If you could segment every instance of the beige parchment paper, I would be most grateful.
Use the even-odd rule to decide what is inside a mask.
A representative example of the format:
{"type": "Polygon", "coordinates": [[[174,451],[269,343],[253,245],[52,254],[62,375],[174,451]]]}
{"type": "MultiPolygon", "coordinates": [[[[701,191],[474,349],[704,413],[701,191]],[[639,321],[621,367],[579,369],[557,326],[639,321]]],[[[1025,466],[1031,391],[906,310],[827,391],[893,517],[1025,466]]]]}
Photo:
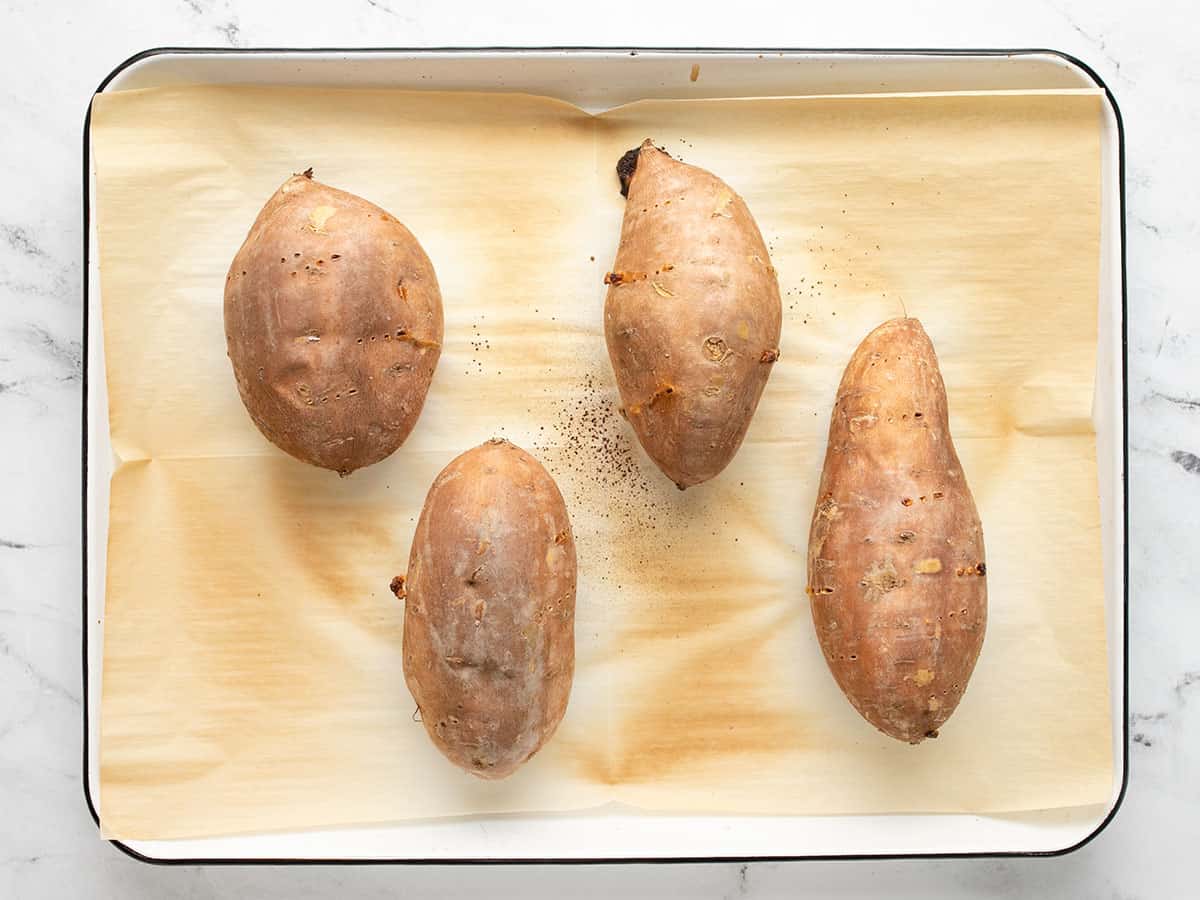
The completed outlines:
{"type": "Polygon", "coordinates": [[[105,347],[114,451],[101,711],[101,817],[110,837],[162,839],[452,816],[578,810],[612,803],[658,813],[836,814],[906,812],[1000,813],[1091,804],[1106,800],[1113,784],[1092,408],[1099,232],[1099,101],[1093,92],[641,102],[595,117],[555,100],[524,96],[233,87],[169,87],[97,96],[93,120],[105,347]],[[953,433],[984,522],[989,572],[990,627],[970,689],[940,738],[912,749],[874,732],[841,696],[819,653],[804,591],[807,532],[835,387],[851,351],[873,325],[904,310],[922,319],[938,350],[949,394],[953,433]],[[420,239],[437,268],[446,307],[445,348],[424,413],[407,444],[386,461],[343,480],[290,459],[261,438],[241,406],[225,351],[221,308],[225,271],[257,211],[284,178],[311,165],[320,180],[367,197],[401,218],[420,239]],[[402,607],[387,586],[406,566],[410,539],[429,482],[455,454],[499,434],[538,454],[559,481],[575,526],[580,561],[576,678],[569,710],[553,741],[507,782],[483,783],[445,763],[426,737],[402,678],[402,607]],[[603,276],[614,255],[623,205],[612,168],[621,153],[649,135],[682,159],[715,170],[745,197],[767,239],[785,298],[782,354],[738,458],[716,481],[681,494],[647,461],[619,416],[602,334],[603,276]]]}

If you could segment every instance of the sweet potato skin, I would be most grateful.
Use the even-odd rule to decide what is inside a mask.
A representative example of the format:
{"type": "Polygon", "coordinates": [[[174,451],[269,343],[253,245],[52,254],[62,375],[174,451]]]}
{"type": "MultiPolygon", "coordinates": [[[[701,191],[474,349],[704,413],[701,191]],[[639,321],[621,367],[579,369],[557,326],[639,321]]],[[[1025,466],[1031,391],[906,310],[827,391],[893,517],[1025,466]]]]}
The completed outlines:
{"type": "Polygon", "coordinates": [[[457,457],[434,480],[418,523],[403,588],[406,595],[403,652],[405,677],[429,736],[448,760],[484,779],[505,778],[538,751],[555,731],[566,710],[574,673],[575,547],[566,507],[554,480],[532,456],[505,440],[492,440],[457,457]]]}
{"type": "Polygon", "coordinates": [[[431,262],[409,230],[382,209],[354,195],[313,181],[311,171],[288,179],[264,206],[232,263],[225,283],[224,312],[227,346],[242,402],[261,433],[278,447],[300,460],[345,474],[388,457],[407,439],[422,409],[444,339],[441,294],[431,262]]]}
{"type": "Polygon", "coordinates": [[[918,319],[900,318],[885,322],[868,335],[854,353],[842,378],[832,416],[827,451],[809,539],[808,576],[813,619],[822,651],[840,688],[863,717],[892,738],[915,744],[936,734],[960,701],[979,654],[987,625],[986,566],[981,523],[949,433],[946,393],[934,349],[918,319]]]}
{"type": "Polygon", "coordinates": [[[710,172],[675,160],[648,141],[624,157],[617,169],[628,198],[613,270],[606,278],[605,335],[625,414],[647,454],[681,490],[702,483],[723,471],[741,445],[779,351],[782,311],[777,278],[757,225],[742,198],[710,172]]]}

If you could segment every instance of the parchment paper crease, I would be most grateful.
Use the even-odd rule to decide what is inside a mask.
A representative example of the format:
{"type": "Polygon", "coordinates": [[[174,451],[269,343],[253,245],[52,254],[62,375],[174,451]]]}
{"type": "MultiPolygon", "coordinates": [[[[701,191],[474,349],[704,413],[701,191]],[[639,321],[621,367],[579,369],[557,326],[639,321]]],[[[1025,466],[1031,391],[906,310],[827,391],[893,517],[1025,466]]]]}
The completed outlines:
{"type": "Polygon", "coordinates": [[[101,813],[108,836],[160,839],[459,815],[581,809],[614,802],[649,811],[787,814],[1016,811],[1100,803],[1110,795],[1112,775],[1092,406],[1099,235],[1099,102],[1092,92],[642,102],[595,117],[555,100],[522,96],[181,86],[97,96],[93,120],[105,342],[114,452],[102,694],[101,813]],[[987,542],[990,620],[982,657],[962,705],[937,739],[911,749],[874,732],[840,695],[819,654],[804,592],[807,531],[834,391],[850,352],[871,327],[903,310],[922,319],[941,357],[957,445],[981,512],[987,542]],[[225,271],[260,206],[286,177],[311,165],[319,179],[379,203],[415,232],[435,263],[446,306],[446,346],[424,414],[407,444],[385,462],[343,480],[290,459],[262,439],[241,406],[225,351],[221,305],[225,271]],[[560,481],[576,528],[580,563],[577,675],[569,711],[553,741],[511,780],[483,783],[445,763],[416,721],[401,670],[402,605],[388,593],[389,578],[404,570],[416,517],[431,479],[456,453],[498,434],[535,451],[560,481]],[[617,414],[602,334],[603,276],[614,255],[622,210],[613,164],[647,135],[684,160],[714,170],[745,197],[768,241],[785,297],[783,350],[741,453],[717,481],[681,494],[644,458],[617,414]]]}

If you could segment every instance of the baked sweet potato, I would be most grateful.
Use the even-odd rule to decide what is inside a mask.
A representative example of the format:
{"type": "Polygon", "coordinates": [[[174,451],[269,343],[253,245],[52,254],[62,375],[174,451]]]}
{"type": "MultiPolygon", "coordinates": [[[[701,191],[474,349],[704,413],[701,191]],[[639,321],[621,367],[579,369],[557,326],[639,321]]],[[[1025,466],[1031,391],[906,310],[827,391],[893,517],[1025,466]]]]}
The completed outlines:
{"type": "Polygon", "coordinates": [[[575,546],[566,507],[554,480],[532,456],[505,440],[492,440],[457,457],[437,476],[429,492],[415,532],[406,578],[393,579],[393,590],[406,597],[403,648],[404,674],[429,736],[446,757],[465,770],[485,779],[505,778],[531,757],[553,734],[566,710],[574,672],[575,546]]]}
{"type": "Polygon", "coordinates": [[[857,347],[842,378],[832,416],[826,457],[809,539],[808,574],[813,619],[824,656],[840,688],[863,717],[891,737],[914,744],[936,734],[959,703],[979,655],[986,629],[986,567],[981,523],[949,433],[946,391],[932,344],[916,318],[897,318],[880,325],[857,347]]]}
{"type": "Polygon", "coordinates": [[[258,429],[276,446],[303,461],[345,474],[386,458],[406,440],[420,413],[439,357],[443,334],[442,301],[432,264],[411,232],[384,210],[356,196],[313,181],[311,170],[287,180],[263,207],[231,265],[225,285],[224,314],[227,345],[242,401],[258,429]]]}
{"type": "Polygon", "coordinates": [[[605,335],[625,414],[647,454],[681,490],[699,484],[721,473],[741,445],[779,350],[782,312],[777,278],[761,234],[744,201],[716,175],[675,160],[648,141],[623,156],[617,168],[627,203],[613,271],[606,276],[605,335]]]}

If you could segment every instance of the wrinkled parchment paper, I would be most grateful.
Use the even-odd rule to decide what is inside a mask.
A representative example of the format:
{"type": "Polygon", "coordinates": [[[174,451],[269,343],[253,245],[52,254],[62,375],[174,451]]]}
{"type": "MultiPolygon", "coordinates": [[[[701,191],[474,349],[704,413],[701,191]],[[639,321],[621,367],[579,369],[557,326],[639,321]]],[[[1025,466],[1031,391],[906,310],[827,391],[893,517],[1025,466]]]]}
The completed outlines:
{"type": "Polygon", "coordinates": [[[1017,811],[1099,803],[1110,796],[1112,769],[1092,405],[1099,231],[1099,99],[1091,92],[640,102],[594,118],[562,102],[523,96],[185,86],[98,96],[93,119],[105,343],[114,453],[103,669],[100,814],[110,837],[160,839],[476,814],[576,810],[615,802],[647,811],[788,814],[1017,811]],[[982,655],[965,699],[938,739],[912,749],[876,733],[841,696],[819,653],[804,592],[807,533],[836,383],[856,343],[876,324],[905,310],[923,321],[941,357],[958,449],[982,516],[988,553],[990,620],[982,655]],[[292,460],[263,440],[240,405],[222,337],[222,290],[227,267],[261,205],[286,177],[311,165],[319,179],[375,201],[409,225],[434,261],[446,305],[445,348],[424,413],[407,444],[385,462],[343,479],[292,460]],[[387,585],[405,567],[416,518],[431,479],[455,454],[499,434],[538,454],[560,482],[575,526],[580,564],[576,679],[568,713],[552,743],[509,781],[485,784],[446,763],[415,720],[401,665],[402,606],[387,585]],[[745,197],[768,242],[785,297],[782,351],[742,451],[718,480],[680,494],[645,458],[618,414],[602,334],[603,276],[614,255],[623,206],[612,166],[647,135],[679,157],[717,172],[745,197]]]}

